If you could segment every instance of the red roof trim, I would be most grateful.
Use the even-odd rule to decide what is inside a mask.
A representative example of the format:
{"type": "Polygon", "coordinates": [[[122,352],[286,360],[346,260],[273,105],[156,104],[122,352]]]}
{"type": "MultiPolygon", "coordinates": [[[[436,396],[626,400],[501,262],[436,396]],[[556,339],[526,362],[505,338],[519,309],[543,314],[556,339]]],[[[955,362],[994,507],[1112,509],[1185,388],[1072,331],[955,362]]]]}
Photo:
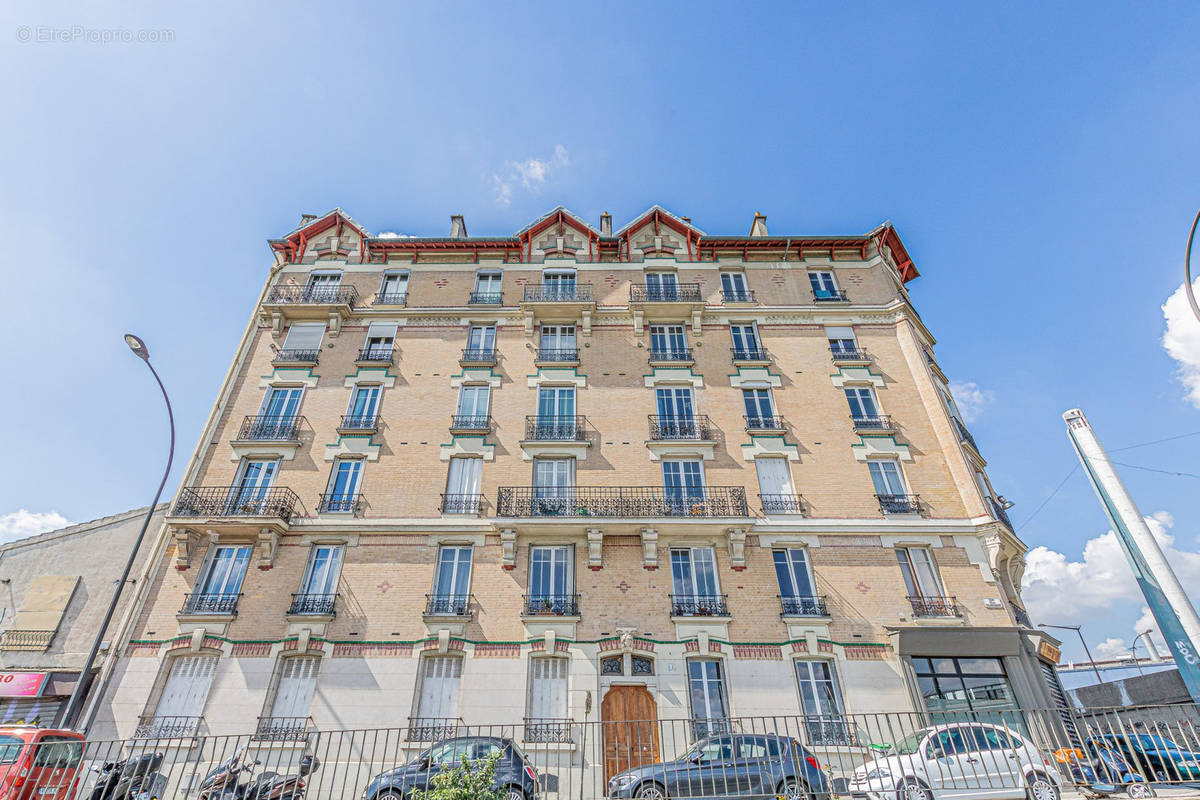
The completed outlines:
{"type": "Polygon", "coordinates": [[[907,283],[919,276],[919,272],[895,229],[889,223],[880,233],[877,238],[877,246],[887,245],[891,250],[899,273],[903,282],[907,283]]]}

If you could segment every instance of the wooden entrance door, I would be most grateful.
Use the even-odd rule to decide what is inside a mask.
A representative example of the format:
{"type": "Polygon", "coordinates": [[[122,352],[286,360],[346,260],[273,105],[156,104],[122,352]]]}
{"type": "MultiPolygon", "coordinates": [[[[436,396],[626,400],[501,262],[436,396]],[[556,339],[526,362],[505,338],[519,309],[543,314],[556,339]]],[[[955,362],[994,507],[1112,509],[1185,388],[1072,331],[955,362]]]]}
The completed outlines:
{"type": "Polygon", "coordinates": [[[605,766],[605,784],[614,775],[624,770],[658,761],[660,755],[656,703],[648,688],[639,685],[611,686],[602,700],[601,716],[604,738],[605,766]]]}

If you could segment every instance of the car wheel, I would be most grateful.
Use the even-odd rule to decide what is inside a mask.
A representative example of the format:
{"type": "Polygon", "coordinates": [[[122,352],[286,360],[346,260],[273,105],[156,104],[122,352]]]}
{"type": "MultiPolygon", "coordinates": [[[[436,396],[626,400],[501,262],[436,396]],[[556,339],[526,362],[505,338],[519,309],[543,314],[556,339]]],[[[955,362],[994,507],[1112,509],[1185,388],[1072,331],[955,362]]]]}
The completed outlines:
{"type": "Polygon", "coordinates": [[[661,786],[653,782],[646,782],[639,787],[636,796],[642,800],[666,800],[666,794],[661,786]]]}
{"type": "Polygon", "coordinates": [[[1126,793],[1128,797],[1140,800],[1144,798],[1149,798],[1154,796],[1153,790],[1146,784],[1141,782],[1133,782],[1126,785],[1126,793]]]}
{"type": "Polygon", "coordinates": [[[516,786],[509,786],[505,791],[505,800],[525,800],[525,794],[521,788],[516,786]]]}
{"type": "Polygon", "coordinates": [[[1059,800],[1059,791],[1053,782],[1044,773],[1031,773],[1026,780],[1026,795],[1029,800],[1059,800]]]}
{"type": "Polygon", "coordinates": [[[932,800],[932,794],[928,786],[918,780],[911,778],[907,778],[901,784],[897,791],[897,800],[932,800]]]}
{"type": "Polygon", "coordinates": [[[794,779],[786,779],[777,788],[776,795],[787,800],[805,800],[810,796],[806,786],[794,779]]]}

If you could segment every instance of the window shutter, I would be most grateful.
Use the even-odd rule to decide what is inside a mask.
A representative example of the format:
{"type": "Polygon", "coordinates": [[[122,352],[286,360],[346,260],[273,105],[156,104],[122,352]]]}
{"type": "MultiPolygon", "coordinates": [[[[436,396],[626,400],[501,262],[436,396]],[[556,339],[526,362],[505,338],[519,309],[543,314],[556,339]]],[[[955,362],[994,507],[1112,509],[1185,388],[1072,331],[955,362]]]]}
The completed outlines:
{"type": "Polygon", "coordinates": [[[421,693],[417,716],[422,719],[457,719],[458,698],[462,664],[461,659],[456,657],[431,657],[425,659],[422,677],[421,693]]]}
{"type": "Polygon", "coordinates": [[[755,462],[760,491],[764,495],[789,495],[793,494],[788,463],[785,458],[757,458],[755,462]]]}
{"type": "Polygon", "coordinates": [[[568,660],[563,658],[542,658],[532,659],[530,665],[532,675],[529,704],[529,715],[530,719],[551,720],[567,719],[567,678],[568,660]]]}
{"type": "Polygon", "coordinates": [[[848,340],[855,340],[854,332],[852,327],[827,326],[825,328],[827,339],[848,340]]]}
{"type": "Polygon", "coordinates": [[[156,717],[201,717],[218,659],[212,656],[189,656],[175,659],[156,709],[156,717]]]}
{"type": "Polygon", "coordinates": [[[396,323],[380,323],[376,322],[370,324],[367,335],[368,341],[375,339],[383,339],[394,340],[398,327],[396,323]]]}
{"type": "Polygon", "coordinates": [[[291,718],[306,717],[310,707],[319,668],[320,659],[311,657],[294,657],[283,660],[278,687],[270,716],[276,717],[291,718]]]}
{"type": "Polygon", "coordinates": [[[286,350],[319,350],[326,327],[323,323],[296,323],[289,328],[283,347],[286,350]]]}

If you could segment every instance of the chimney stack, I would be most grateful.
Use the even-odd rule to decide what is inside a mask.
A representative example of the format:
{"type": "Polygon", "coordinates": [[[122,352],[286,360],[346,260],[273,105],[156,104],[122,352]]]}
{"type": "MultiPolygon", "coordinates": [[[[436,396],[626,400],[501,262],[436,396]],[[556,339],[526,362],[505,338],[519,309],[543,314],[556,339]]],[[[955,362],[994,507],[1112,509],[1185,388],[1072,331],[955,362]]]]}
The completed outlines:
{"type": "Polygon", "coordinates": [[[680,219],[686,224],[690,225],[691,223],[691,218],[687,216],[681,216],[680,219]]]}
{"type": "Polygon", "coordinates": [[[317,215],[313,214],[302,213],[300,223],[301,227],[305,226],[319,218],[317,215]]]}
{"type": "Polygon", "coordinates": [[[603,212],[600,221],[600,236],[611,237],[612,233],[612,215],[608,212],[603,212]]]}
{"type": "Polygon", "coordinates": [[[754,218],[749,235],[751,237],[764,237],[768,236],[768,232],[766,222],[766,216],[759,212],[755,212],[754,218]]]}
{"type": "Polygon", "coordinates": [[[450,239],[461,239],[468,238],[467,230],[465,226],[464,215],[451,215],[451,222],[450,239]]]}

